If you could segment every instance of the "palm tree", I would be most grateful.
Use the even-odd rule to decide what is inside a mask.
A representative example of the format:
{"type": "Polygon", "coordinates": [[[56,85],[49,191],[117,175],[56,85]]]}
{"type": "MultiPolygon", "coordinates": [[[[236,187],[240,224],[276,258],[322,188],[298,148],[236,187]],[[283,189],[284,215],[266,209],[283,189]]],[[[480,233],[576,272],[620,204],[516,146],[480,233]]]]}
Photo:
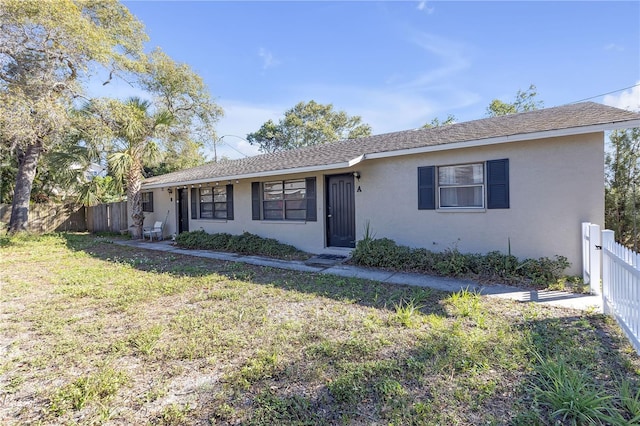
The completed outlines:
{"type": "Polygon", "coordinates": [[[115,137],[113,151],[107,158],[113,172],[118,177],[124,179],[126,188],[128,209],[130,216],[133,220],[132,231],[132,238],[141,238],[144,219],[142,208],[140,191],[143,179],[143,169],[145,164],[154,163],[160,156],[159,146],[156,142],[163,132],[168,130],[174,119],[168,111],[152,111],[151,102],[136,97],[132,97],[125,101],[111,101],[111,108],[112,122],[115,137]]]}

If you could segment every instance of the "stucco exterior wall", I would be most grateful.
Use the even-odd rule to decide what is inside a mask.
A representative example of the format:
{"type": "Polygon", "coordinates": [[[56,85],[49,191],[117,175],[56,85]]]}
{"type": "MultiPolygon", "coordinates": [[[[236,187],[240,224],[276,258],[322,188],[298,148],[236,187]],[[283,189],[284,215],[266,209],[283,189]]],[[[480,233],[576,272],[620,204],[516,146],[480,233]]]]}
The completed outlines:
{"type": "Polygon", "coordinates": [[[512,143],[391,158],[364,162],[359,166],[362,176],[360,183],[363,192],[356,193],[357,229],[362,230],[368,221],[377,238],[389,237],[399,244],[439,251],[455,247],[464,252],[485,252],[496,250],[506,253],[510,244],[512,254],[520,258],[560,255],[566,256],[572,264],[571,273],[579,273],[581,266],[580,223],[586,221],[604,225],[604,134],[592,134],[512,143]],[[489,209],[472,212],[443,210],[417,210],[417,168],[421,166],[439,166],[478,162],[509,158],[510,194],[510,209],[489,209]]]}
{"type": "MultiPolygon", "coordinates": [[[[221,233],[240,234],[248,232],[267,238],[274,238],[282,242],[293,245],[299,249],[313,253],[321,253],[325,248],[325,199],[324,173],[307,173],[274,177],[249,179],[240,179],[238,183],[232,182],[234,187],[234,220],[192,219],[189,214],[189,231],[203,230],[209,233],[221,233]],[[251,187],[251,182],[263,182],[279,180],[302,179],[316,176],[317,212],[317,221],[296,221],[252,220],[251,187]]],[[[154,213],[145,213],[145,226],[152,226],[155,220],[163,220],[169,209],[169,218],[165,231],[165,236],[169,236],[177,231],[177,217],[176,190],[174,186],[173,194],[169,195],[166,189],[153,189],[154,197],[154,213]]],[[[335,170],[330,174],[348,173],[350,170],[335,170]]],[[[190,190],[191,186],[188,186],[189,197],[191,196],[190,190]]],[[[189,199],[189,213],[192,205],[189,199]]],[[[226,184],[227,180],[220,183],[226,184]]]]}
{"type": "MultiPolygon", "coordinates": [[[[360,240],[368,223],[376,238],[388,237],[400,244],[437,251],[456,247],[463,252],[486,252],[496,250],[506,253],[510,244],[512,254],[520,258],[560,255],[566,256],[572,264],[571,273],[579,273],[581,266],[580,223],[586,221],[604,225],[604,133],[589,134],[519,142],[512,142],[480,147],[448,150],[380,159],[367,159],[349,169],[289,175],[259,179],[242,179],[234,185],[234,220],[189,219],[189,230],[203,230],[209,233],[225,232],[237,235],[246,231],[265,237],[274,238],[309,252],[318,253],[326,251],[326,199],[325,178],[329,175],[359,171],[362,178],[354,183],[362,192],[355,192],[356,240],[360,240]],[[480,162],[509,158],[510,209],[479,209],[474,211],[418,210],[417,168],[423,166],[441,166],[480,162]],[[251,182],[302,178],[316,177],[317,221],[255,221],[251,219],[251,182]]],[[[176,187],[170,195],[166,188],[154,190],[154,212],[145,214],[145,227],[170,215],[165,228],[165,237],[177,232],[176,187]]]]}
{"type": "MultiPolygon", "coordinates": [[[[142,192],[153,192],[153,212],[144,212],[144,227],[152,227],[156,221],[166,222],[163,229],[164,238],[168,238],[177,232],[176,211],[175,203],[176,197],[176,193],[175,189],[171,195],[165,187],[161,189],[154,189],[150,191],[143,190],[142,192]]],[[[129,225],[132,225],[131,218],[129,218],[129,225]]]]}
{"type": "Polygon", "coordinates": [[[322,211],[323,187],[321,175],[313,174],[299,174],[282,177],[272,177],[261,179],[246,179],[234,184],[234,220],[191,219],[189,225],[191,231],[202,229],[208,233],[225,232],[233,234],[240,234],[244,232],[249,232],[267,238],[274,238],[282,242],[293,245],[302,250],[318,253],[324,248],[324,227],[322,211]],[[252,220],[251,182],[262,182],[306,178],[316,176],[317,194],[318,222],[265,220],[252,220]]]}

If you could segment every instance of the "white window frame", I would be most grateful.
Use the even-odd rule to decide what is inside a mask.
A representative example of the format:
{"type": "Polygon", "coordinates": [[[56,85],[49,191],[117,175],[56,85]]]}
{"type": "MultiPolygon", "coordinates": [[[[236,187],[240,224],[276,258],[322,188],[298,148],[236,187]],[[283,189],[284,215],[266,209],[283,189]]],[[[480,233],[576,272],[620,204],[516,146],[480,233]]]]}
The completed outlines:
{"type": "Polygon", "coordinates": [[[484,162],[474,162],[472,163],[464,163],[441,166],[437,166],[436,170],[437,190],[437,208],[441,210],[457,210],[486,209],[486,166],[484,162]],[[479,186],[481,193],[481,205],[471,205],[455,206],[451,205],[443,206],[442,203],[443,198],[442,190],[452,188],[478,188],[479,186]],[[479,166],[481,169],[482,182],[464,183],[442,183],[441,174],[442,169],[462,167],[470,167],[479,166]]]}

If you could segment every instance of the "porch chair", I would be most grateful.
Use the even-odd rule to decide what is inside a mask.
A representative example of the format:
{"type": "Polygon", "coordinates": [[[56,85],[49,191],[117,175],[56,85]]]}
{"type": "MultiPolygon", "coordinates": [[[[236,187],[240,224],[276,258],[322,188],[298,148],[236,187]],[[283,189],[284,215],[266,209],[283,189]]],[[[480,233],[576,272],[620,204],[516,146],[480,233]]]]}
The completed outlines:
{"type": "Polygon", "coordinates": [[[143,228],[143,239],[147,236],[149,236],[149,241],[153,241],[154,234],[156,236],[158,240],[162,240],[163,238],[163,227],[164,223],[160,221],[156,221],[152,227],[143,228]]]}

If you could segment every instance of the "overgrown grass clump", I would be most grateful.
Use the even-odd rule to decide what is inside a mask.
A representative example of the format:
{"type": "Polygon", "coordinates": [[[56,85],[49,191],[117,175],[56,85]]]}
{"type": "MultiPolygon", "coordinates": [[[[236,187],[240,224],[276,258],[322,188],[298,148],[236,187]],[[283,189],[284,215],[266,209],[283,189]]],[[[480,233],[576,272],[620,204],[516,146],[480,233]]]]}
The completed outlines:
{"type": "Polygon", "coordinates": [[[178,246],[191,249],[204,249],[237,253],[251,255],[258,255],[284,259],[298,259],[303,260],[309,258],[308,254],[291,245],[285,244],[271,238],[264,238],[248,232],[238,235],[234,235],[227,233],[223,233],[209,234],[202,230],[187,232],[181,233],[176,236],[176,242],[178,246]]]}
{"type": "Polygon", "coordinates": [[[10,237],[8,246],[0,246],[0,395],[0,420],[9,426],[27,424],[284,425],[630,425],[640,421],[640,360],[613,318],[604,315],[486,297],[469,289],[453,293],[359,279],[281,270],[119,245],[108,239],[85,234],[10,237]]]}
{"type": "Polygon", "coordinates": [[[564,278],[563,273],[570,265],[566,257],[560,256],[520,260],[515,256],[494,251],[484,254],[470,253],[461,253],[457,248],[449,249],[442,252],[434,252],[421,248],[412,248],[396,244],[393,240],[386,238],[375,239],[370,237],[366,237],[359,241],[352,255],[352,263],[363,266],[374,267],[407,272],[420,272],[434,275],[476,278],[509,283],[525,283],[543,287],[554,285],[564,278]]]}

